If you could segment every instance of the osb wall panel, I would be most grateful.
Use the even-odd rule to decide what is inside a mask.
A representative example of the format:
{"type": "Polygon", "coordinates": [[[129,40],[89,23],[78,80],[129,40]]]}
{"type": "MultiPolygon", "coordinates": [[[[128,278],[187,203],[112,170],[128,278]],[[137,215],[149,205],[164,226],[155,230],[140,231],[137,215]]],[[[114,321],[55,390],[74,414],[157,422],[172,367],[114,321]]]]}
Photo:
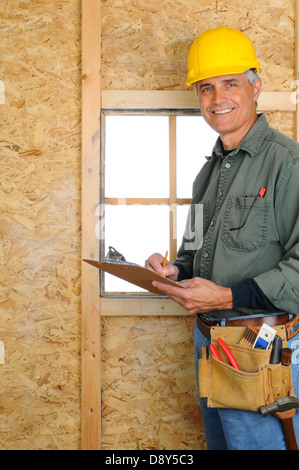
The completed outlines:
{"type": "Polygon", "coordinates": [[[241,3],[237,0],[148,0],[134,0],[127,2],[120,0],[102,0],[103,25],[102,52],[102,89],[135,89],[158,90],[185,89],[187,52],[192,42],[205,28],[218,26],[223,24],[243,30],[254,42],[263,70],[264,91],[290,91],[291,82],[294,78],[294,0],[274,0],[262,2],[258,0],[245,0],[241,3]]]}
{"type": "Polygon", "coordinates": [[[295,139],[295,113],[281,112],[277,111],[270,113],[266,113],[267,119],[269,123],[270,126],[274,128],[283,133],[291,138],[295,139]]]}
{"type": "Polygon", "coordinates": [[[152,449],[163,450],[205,450],[205,441],[199,408],[195,379],[192,333],[193,329],[193,319],[174,317],[129,317],[125,318],[105,317],[102,323],[102,385],[103,389],[102,400],[102,449],[148,450],[152,449]]]}
{"type": "Polygon", "coordinates": [[[0,149],[1,167],[0,200],[1,260],[0,289],[0,338],[5,344],[5,365],[0,365],[0,449],[80,449],[80,196],[81,167],[80,158],[80,123],[81,105],[80,101],[81,15],[80,0],[30,1],[2,0],[0,5],[1,37],[0,78],[5,86],[5,104],[0,104],[1,124],[0,149]]]}

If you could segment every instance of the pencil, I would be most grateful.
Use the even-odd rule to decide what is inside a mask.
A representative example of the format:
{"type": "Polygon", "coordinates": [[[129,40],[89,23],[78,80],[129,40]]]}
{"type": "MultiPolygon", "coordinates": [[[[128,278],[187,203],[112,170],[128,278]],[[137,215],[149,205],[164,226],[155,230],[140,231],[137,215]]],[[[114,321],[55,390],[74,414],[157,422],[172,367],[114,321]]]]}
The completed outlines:
{"type": "MultiPolygon", "coordinates": [[[[163,263],[162,264],[162,268],[164,268],[165,267],[168,255],[168,251],[166,251],[166,253],[164,257],[163,263]]],[[[162,275],[163,275],[162,271],[161,274],[162,275]]]]}
{"type": "Polygon", "coordinates": [[[168,253],[168,252],[167,250],[163,261],[162,268],[164,268],[166,264],[168,253]]]}

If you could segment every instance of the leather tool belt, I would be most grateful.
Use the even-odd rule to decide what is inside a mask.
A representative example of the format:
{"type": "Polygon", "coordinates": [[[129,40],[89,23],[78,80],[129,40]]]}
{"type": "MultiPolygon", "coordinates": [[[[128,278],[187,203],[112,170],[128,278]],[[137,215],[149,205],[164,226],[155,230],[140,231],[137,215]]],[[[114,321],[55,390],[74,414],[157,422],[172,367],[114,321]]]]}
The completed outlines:
{"type": "MultiPolygon", "coordinates": [[[[271,327],[276,326],[283,325],[285,326],[287,339],[288,340],[295,336],[299,330],[299,315],[295,315],[290,319],[288,314],[283,314],[279,315],[270,315],[263,317],[249,318],[245,318],[233,320],[233,319],[225,321],[225,326],[248,326],[249,324],[253,326],[260,326],[264,323],[271,327]]],[[[211,340],[211,328],[216,326],[220,326],[220,321],[214,320],[213,322],[203,315],[196,315],[196,322],[198,327],[201,332],[207,339],[211,340]]]]}
{"type": "MultiPolygon", "coordinates": [[[[200,396],[207,399],[207,407],[228,408],[258,412],[260,407],[273,403],[280,397],[294,397],[294,390],[292,384],[291,363],[287,366],[277,363],[270,363],[272,345],[268,350],[252,348],[239,343],[245,332],[247,326],[235,326],[234,328],[226,326],[212,326],[211,331],[211,344],[218,354],[214,354],[212,349],[206,358],[200,358],[198,362],[199,392],[200,396]],[[227,350],[220,346],[223,342],[229,349],[230,356],[225,352],[227,350]],[[230,355],[235,359],[236,367],[231,363],[230,355]]],[[[282,341],[282,347],[287,349],[286,329],[284,325],[272,326],[282,341]]]]}
{"type": "MultiPolygon", "coordinates": [[[[276,403],[279,399],[295,397],[292,380],[291,363],[287,364],[270,360],[272,344],[269,349],[263,350],[250,347],[241,342],[246,328],[249,324],[258,329],[265,323],[276,330],[276,335],[280,336],[284,350],[289,352],[287,341],[296,335],[299,330],[299,316],[295,314],[292,318],[287,314],[263,316],[262,317],[227,320],[225,326],[219,326],[220,321],[212,321],[201,315],[197,315],[196,320],[199,329],[205,337],[211,341],[210,354],[203,354],[198,363],[199,395],[205,399],[206,406],[213,408],[228,408],[258,412],[264,407],[276,403]]],[[[282,413],[277,412],[273,413],[281,420],[286,440],[286,446],[288,450],[298,450],[292,419],[296,411],[295,407],[282,413]]]]}

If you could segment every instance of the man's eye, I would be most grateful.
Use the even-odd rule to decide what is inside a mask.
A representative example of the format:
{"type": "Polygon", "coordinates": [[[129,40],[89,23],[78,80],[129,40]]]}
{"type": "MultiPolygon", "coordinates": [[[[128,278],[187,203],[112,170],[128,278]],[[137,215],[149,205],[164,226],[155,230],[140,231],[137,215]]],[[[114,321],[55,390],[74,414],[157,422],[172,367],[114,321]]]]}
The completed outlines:
{"type": "Polygon", "coordinates": [[[211,91],[211,87],[205,87],[201,89],[201,93],[206,93],[210,91],[211,91]]]}

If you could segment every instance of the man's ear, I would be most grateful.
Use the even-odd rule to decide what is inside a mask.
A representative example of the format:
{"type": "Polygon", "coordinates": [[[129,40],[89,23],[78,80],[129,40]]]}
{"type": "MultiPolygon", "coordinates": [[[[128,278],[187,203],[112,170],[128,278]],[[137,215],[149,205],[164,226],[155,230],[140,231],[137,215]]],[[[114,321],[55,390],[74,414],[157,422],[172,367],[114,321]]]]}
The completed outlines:
{"type": "Polygon", "coordinates": [[[262,80],[259,78],[257,78],[254,83],[253,85],[254,89],[254,98],[255,102],[257,102],[261,93],[262,87],[262,80]]]}

